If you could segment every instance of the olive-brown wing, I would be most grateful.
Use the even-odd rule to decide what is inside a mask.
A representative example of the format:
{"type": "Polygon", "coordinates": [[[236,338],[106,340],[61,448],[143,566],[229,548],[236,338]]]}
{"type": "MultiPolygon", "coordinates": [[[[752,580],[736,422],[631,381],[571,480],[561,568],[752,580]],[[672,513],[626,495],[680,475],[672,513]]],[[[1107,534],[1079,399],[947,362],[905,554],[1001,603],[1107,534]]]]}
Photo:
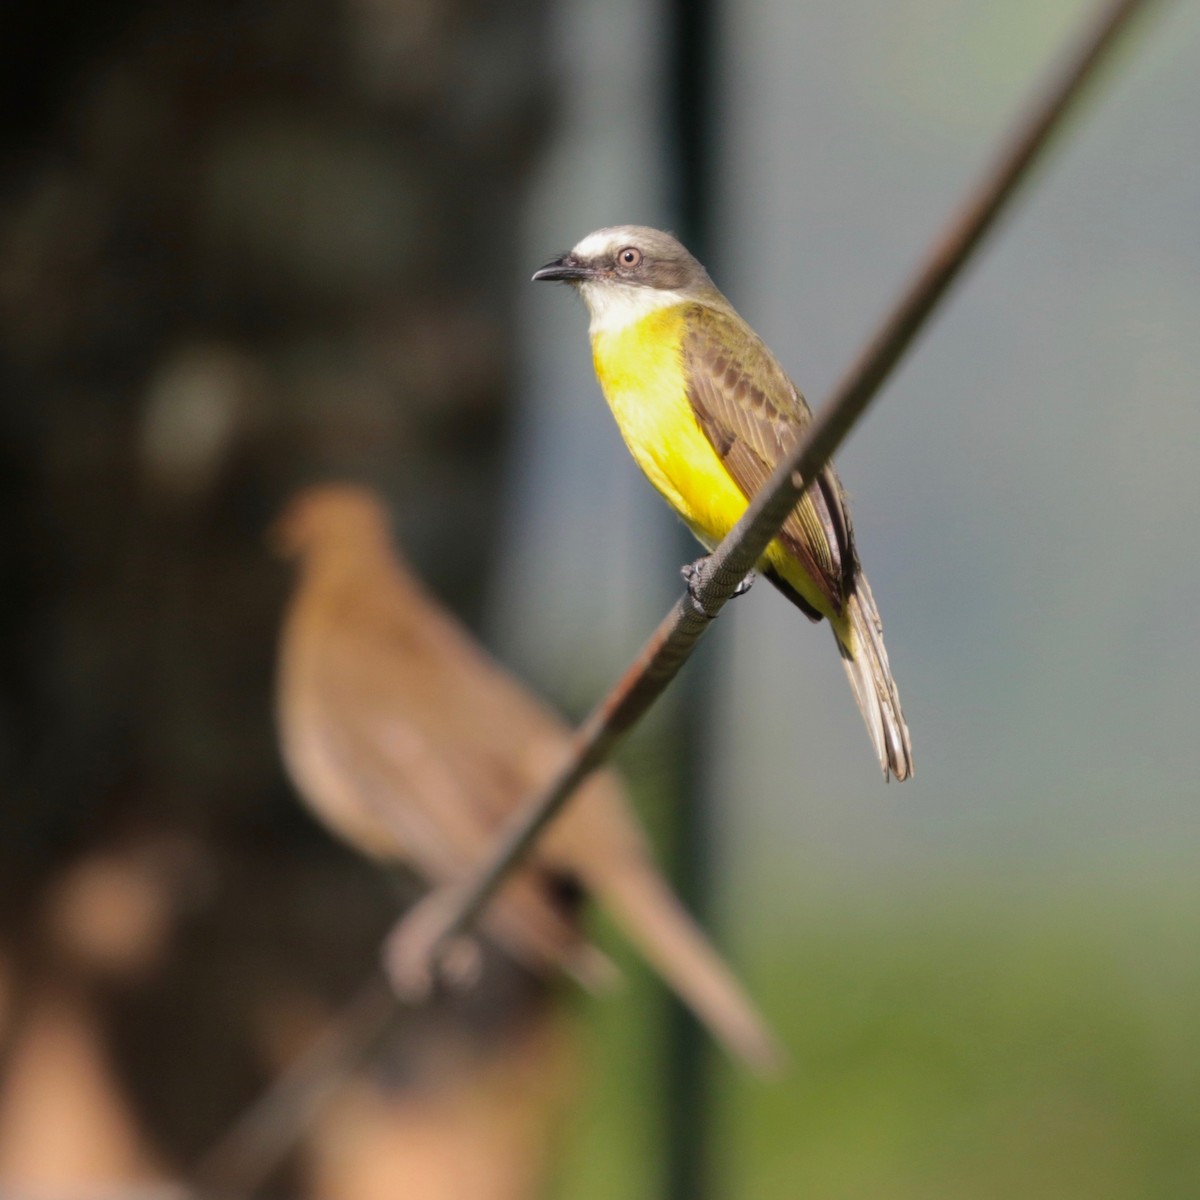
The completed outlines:
{"type": "MultiPolygon", "coordinates": [[[[689,398],[700,426],[740,489],[750,499],[765,484],[779,462],[793,450],[813,418],[804,398],[763,343],[736,315],[698,304],[688,312],[683,355],[689,398]]],[[[828,466],[781,527],[778,540],[795,556],[835,611],[840,612],[852,581],[855,564],[852,534],[836,475],[828,466]]]]}

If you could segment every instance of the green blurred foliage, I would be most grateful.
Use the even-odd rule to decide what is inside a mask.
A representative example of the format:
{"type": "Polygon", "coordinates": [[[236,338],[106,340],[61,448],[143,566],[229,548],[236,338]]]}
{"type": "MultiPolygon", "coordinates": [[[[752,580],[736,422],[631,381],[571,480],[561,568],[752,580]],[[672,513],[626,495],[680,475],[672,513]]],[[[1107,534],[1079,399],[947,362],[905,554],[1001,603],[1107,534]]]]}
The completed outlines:
{"type": "MultiPolygon", "coordinates": [[[[765,938],[748,949],[750,984],[795,1056],[790,1075],[777,1083],[761,1083],[722,1066],[718,1196],[835,1200],[1027,1197],[1090,1200],[1192,1196],[1200,1173],[1200,1037],[1194,1015],[1200,1006],[1200,915],[1194,880],[1176,872],[1133,881],[1047,875],[1005,879],[924,877],[852,895],[818,884],[770,897],[769,911],[789,913],[789,936],[765,938]]],[[[660,1009],[640,978],[624,998],[596,1006],[591,1071],[597,1089],[576,1121],[573,1141],[555,1198],[581,1200],[656,1194],[655,1054],[651,1040],[660,1009]]]]}

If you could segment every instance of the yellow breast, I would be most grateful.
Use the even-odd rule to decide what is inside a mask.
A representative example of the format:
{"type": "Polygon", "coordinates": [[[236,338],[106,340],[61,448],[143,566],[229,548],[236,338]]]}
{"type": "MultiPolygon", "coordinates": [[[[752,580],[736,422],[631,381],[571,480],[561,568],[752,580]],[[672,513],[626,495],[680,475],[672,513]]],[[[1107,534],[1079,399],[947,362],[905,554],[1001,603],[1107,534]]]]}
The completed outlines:
{"type": "Polygon", "coordinates": [[[651,482],[709,549],[719,542],[745,510],[747,500],[727,471],[697,421],[688,397],[682,354],[685,305],[676,305],[655,311],[618,330],[601,330],[592,336],[593,359],[597,376],[628,449],[651,482]]]}
{"type": "MultiPolygon", "coordinates": [[[[593,358],[597,377],[629,450],[650,481],[710,551],[720,542],[746,510],[748,499],[728,472],[696,418],[689,398],[682,353],[686,305],[663,307],[621,328],[597,330],[592,336],[593,358]]],[[[758,565],[760,570],[769,566],[841,630],[844,622],[798,560],[778,540],[771,542],[758,565]]]]}

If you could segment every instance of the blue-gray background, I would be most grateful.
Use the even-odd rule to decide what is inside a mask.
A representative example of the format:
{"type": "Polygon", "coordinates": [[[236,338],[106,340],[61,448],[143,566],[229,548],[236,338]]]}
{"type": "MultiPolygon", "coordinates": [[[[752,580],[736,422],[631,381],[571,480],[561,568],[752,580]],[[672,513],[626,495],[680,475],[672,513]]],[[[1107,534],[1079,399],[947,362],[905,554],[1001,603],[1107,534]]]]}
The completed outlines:
{"type": "MultiPolygon", "coordinates": [[[[716,639],[732,680],[723,746],[730,806],[769,830],[755,857],[781,833],[796,834],[818,855],[986,853],[1073,855],[1128,841],[1176,847],[1200,833],[1192,749],[1200,650],[1197,619],[1200,416],[1200,158],[1195,151],[1200,25],[1184,7],[1170,5],[1120,57],[839,457],[917,748],[918,776],[912,787],[881,789],[827,632],[813,631],[764,587],[733,608],[716,639]]],[[[944,2],[906,5],[737,3],[723,14],[718,216],[711,270],[816,405],[820,403],[1080,21],[1082,4],[984,6],[944,2]]],[[[591,375],[582,307],[561,291],[528,288],[518,295],[526,313],[527,426],[514,464],[516,552],[501,594],[503,631],[541,673],[552,674],[541,615],[593,604],[607,631],[595,659],[600,678],[674,591],[673,565],[647,546],[664,537],[661,503],[629,463],[591,375]]],[[[633,44],[652,69],[655,28],[647,13],[628,10],[561,18],[601,28],[564,28],[563,72],[589,112],[564,134],[527,224],[532,265],[601,224],[670,221],[659,173],[664,146],[649,133],[654,92],[625,52],[633,44]]]]}

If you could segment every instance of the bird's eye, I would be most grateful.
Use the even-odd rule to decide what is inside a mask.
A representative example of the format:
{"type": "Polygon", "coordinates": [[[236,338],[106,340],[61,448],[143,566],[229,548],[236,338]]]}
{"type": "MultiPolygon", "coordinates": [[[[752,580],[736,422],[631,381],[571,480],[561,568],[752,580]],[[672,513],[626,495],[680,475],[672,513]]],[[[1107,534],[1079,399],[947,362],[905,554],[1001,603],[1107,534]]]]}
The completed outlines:
{"type": "Polygon", "coordinates": [[[618,264],[622,269],[631,270],[639,266],[643,259],[643,253],[636,247],[632,246],[628,246],[619,251],[617,255],[617,260],[618,264]]]}

